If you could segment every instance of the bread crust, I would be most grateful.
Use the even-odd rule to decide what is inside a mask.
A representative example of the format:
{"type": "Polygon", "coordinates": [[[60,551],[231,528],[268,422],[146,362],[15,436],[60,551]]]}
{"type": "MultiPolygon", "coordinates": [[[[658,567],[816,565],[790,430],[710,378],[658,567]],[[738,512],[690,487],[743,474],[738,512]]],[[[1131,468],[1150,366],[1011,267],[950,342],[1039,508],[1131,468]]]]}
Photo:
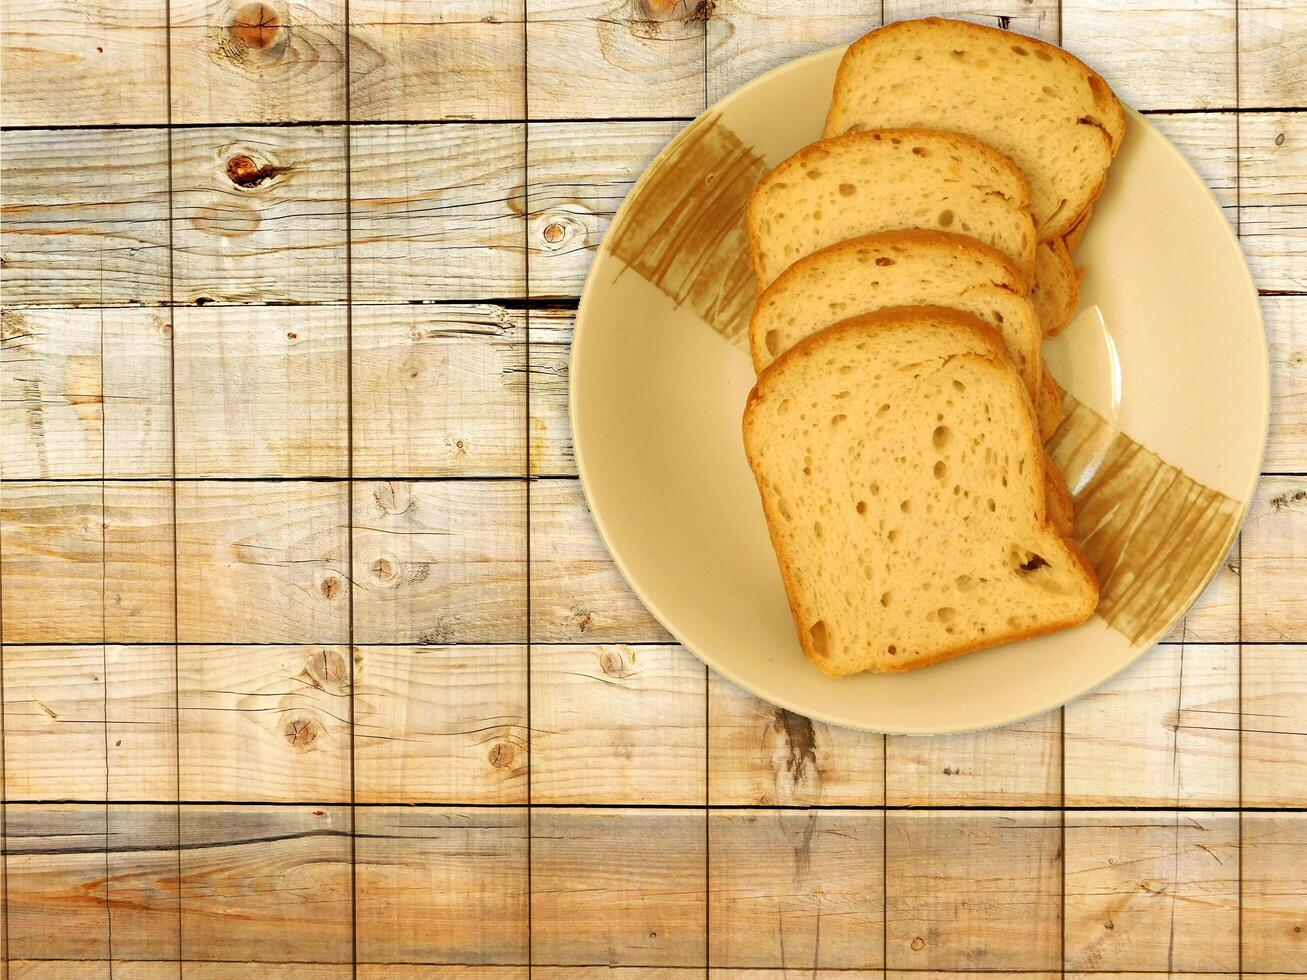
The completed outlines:
{"type": "MultiPolygon", "coordinates": [[[[1041,242],[1039,246],[1052,260],[1065,288],[1065,295],[1062,302],[1056,306],[1049,305],[1046,293],[1041,318],[1046,336],[1058,336],[1070,322],[1079,304],[1080,286],[1084,272],[1076,269],[1065,241],[1059,238],[1041,242]]],[[[1037,272],[1032,291],[1032,298],[1039,295],[1039,277],[1037,272]]]]}
{"type": "MultiPolygon", "coordinates": [[[[882,42],[892,44],[896,36],[942,26],[959,31],[972,33],[987,40],[1000,39],[1007,42],[1018,36],[1021,44],[1082,74],[1091,92],[1093,102],[1104,118],[1094,121],[1102,133],[1106,143],[1110,161],[1118,153],[1125,136],[1125,112],[1119,100],[1105,80],[1093,69],[1062,48],[1025,35],[1016,35],[1001,29],[949,18],[929,17],[918,19],[897,21],[867,33],[850,45],[837,70],[832,92],[838,93],[850,84],[847,78],[850,63],[864,50],[882,42]]],[[[1047,228],[1037,229],[1041,241],[1067,236],[1084,215],[1086,209],[1101,193],[1106,176],[1105,172],[1097,186],[1075,213],[1059,217],[1049,216],[1047,228]]],[[[829,138],[846,126],[839,114],[838,101],[834,98],[822,133],[829,138]]]]}
{"type": "MultiPolygon", "coordinates": [[[[754,407],[780,369],[791,360],[810,356],[845,333],[873,333],[879,330],[928,322],[934,324],[944,322],[973,334],[988,350],[987,354],[964,353],[955,356],[981,360],[1004,372],[1011,372],[1002,338],[997,331],[969,313],[942,307],[895,307],[846,319],[802,340],[762,372],[747,399],[742,421],[745,450],[752,470],[757,472],[748,430],[754,407]]],[[[1075,563],[1093,599],[1082,612],[1067,619],[948,648],[906,664],[865,668],[878,673],[891,673],[923,668],[964,654],[1074,626],[1088,619],[1097,607],[1098,583],[1091,565],[1075,541],[1058,529],[1050,517],[1047,479],[1039,479],[1035,489],[1042,529],[1061,543],[1068,557],[1075,563]]],[[[770,539],[776,554],[796,633],[805,656],[827,676],[840,677],[863,671],[843,673],[829,670],[802,625],[812,617],[799,598],[798,577],[777,533],[781,518],[769,494],[759,488],[770,539]]],[[[1051,468],[1036,435],[1034,409],[1024,385],[1018,383],[1028,415],[1032,455],[1051,468]]]]}
{"type": "MultiPolygon", "coordinates": [[[[1011,202],[1018,210],[1030,211],[1030,188],[1024,173],[1007,157],[987,144],[963,134],[916,128],[881,128],[826,138],[805,146],[781,162],[762,178],[751,193],[746,208],[746,223],[752,267],[759,282],[763,279],[761,265],[761,235],[758,229],[757,208],[761,193],[769,183],[792,167],[799,165],[815,153],[832,145],[856,145],[861,142],[874,143],[888,139],[945,141],[963,145],[978,152],[1012,177],[1020,192],[1019,199],[1011,202]]],[[[1032,234],[1030,245],[1020,264],[1008,262],[1019,270],[1023,290],[1028,291],[1034,275],[1036,236],[1032,234]]]]}

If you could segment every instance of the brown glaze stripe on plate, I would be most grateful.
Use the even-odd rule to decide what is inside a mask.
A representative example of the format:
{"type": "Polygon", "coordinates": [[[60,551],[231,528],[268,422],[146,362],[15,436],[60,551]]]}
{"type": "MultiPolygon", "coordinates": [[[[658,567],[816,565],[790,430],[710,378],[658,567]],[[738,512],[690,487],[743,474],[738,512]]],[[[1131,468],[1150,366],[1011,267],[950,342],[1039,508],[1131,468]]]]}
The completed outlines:
{"type": "Polygon", "coordinates": [[[611,252],[665,293],[678,306],[686,304],[727,340],[743,344],[755,297],[755,278],[751,267],[744,213],[753,188],[768,169],[760,157],[712,114],[689,126],[654,162],[607,241],[611,252]]]}
{"type": "Polygon", "coordinates": [[[1097,459],[1099,464],[1083,487],[1075,493],[1075,536],[1097,572],[1100,582],[1099,616],[1135,644],[1157,638],[1179,616],[1232,543],[1244,505],[1201,484],[1121,432],[1112,437],[1104,453],[1101,448],[1109,433],[1108,422],[1067,394],[1064,420],[1047,445],[1049,455],[1065,474],[1072,487],[1097,459]]]}

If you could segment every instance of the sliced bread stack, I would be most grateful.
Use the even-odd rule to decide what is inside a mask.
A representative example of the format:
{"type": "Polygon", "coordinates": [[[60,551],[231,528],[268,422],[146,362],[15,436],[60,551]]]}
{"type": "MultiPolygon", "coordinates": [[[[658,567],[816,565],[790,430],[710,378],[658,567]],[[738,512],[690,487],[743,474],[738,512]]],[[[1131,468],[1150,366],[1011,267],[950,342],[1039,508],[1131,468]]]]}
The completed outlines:
{"type": "Polygon", "coordinates": [[[1094,574],[1070,537],[1074,518],[1070,494],[1040,446],[1061,420],[1060,392],[1042,364],[1041,338],[1062,329],[1076,306],[1079,280],[1070,260],[1125,127],[1121,108],[1100,77],[1059,49],[1023,37],[960,22],[933,19],[890,25],[853,44],[840,67],[824,138],[781,163],[759,183],[747,209],[750,246],[761,293],[750,328],[750,348],[759,378],[744,417],[745,440],[804,650],[828,674],[912,669],[976,649],[1082,622],[1098,602],[1094,574]]]}

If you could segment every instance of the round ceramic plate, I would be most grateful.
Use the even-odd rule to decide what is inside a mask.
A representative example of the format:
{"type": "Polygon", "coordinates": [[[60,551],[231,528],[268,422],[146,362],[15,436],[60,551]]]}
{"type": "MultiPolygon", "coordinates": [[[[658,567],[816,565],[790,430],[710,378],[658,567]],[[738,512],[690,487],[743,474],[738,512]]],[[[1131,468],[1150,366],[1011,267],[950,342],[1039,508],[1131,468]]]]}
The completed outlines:
{"type": "Polygon", "coordinates": [[[1099,613],[1077,628],[960,657],[929,668],[898,674],[829,679],[808,663],[798,643],[741,437],[741,412],[755,378],[743,338],[755,295],[743,227],[744,206],[761,174],[820,135],[841,48],[792,62],[746,85],[699,118],[661,152],[625,200],[596,258],[577,317],[571,365],[571,415],[580,475],[598,528],[634,591],[675,637],[717,671],[767,701],[829,723],[895,733],[943,733],[997,726],[1044,712],[1087,692],[1130,664],[1168,633],[1215,575],[1239,529],[1258,478],[1268,416],[1267,354],[1257,295],[1237,241],[1216,200],[1176,148],[1139,114],[1129,113],[1127,134],[1075,260],[1086,269],[1079,313],[1062,335],[1045,343],[1048,367],[1066,393],[1067,416],[1048,446],[1077,499],[1077,537],[1100,575],[1099,613]]]}

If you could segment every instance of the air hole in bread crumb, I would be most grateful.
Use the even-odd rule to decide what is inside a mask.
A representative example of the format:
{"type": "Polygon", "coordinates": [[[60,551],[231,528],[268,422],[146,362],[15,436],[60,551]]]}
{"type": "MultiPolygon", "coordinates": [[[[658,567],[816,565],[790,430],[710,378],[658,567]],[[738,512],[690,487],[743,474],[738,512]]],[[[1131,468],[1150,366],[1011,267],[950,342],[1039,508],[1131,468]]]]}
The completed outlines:
{"type": "Polygon", "coordinates": [[[888,608],[891,600],[891,593],[887,591],[881,594],[880,599],[880,604],[884,607],[888,608]]]}
{"type": "Polygon", "coordinates": [[[992,512],[996,512],[996,501],[992,498],[987,498],[987,505],[988,509],[992,512]]]}
{"type": "Polygon", "coordinates": [[[898,651],[896,645],[892,644],[887,646],[887,653],[892,656],[896,655],[898,651]]]}
{"type": "Polygon", "coordinates": [[[1051,61],[1052,57],[1049,53],[1040,49],[1036,49],[1035,53],[1038,58],[1043,61],[1051,61]]]}
{"type": "Polygon", "coordinates": [[[914,155],[922,158],[929,156],[929,152],[925,147],[919,146],[914,146],[912,151],[914,155]]]}
{"type": "Polygon", "coordinates": [[[1009,616],[1007,619],[1007,624],[1009,628],[1015,630],[1020,628],[1022,624],[1019,618],[1015,616],[1009,616]]]}
{"type": "Polygon", "coordinates": [[[819,522],[814,522],[813,527],[814,534],[818,539],[822,538],[823,534],[823,525],[819,522]]]}
{"type": "Polygon", "coordinates": [[[872,496],[876,496],[879,494],[880,490],[878,483],[872,482],[869,488],[872,496]]]}
{"type": "Polygon", "coordinates": [[[1021,56],[1028,56],[1029,52],[1023,47],[1019,45],[1012,45],[1011,50],[1015,53],[1021,56]]]}
{"type": "Polygon", "coordinates": [[[810,465],[805,465],[802,472],[806,476],[811,476],[812,470],[810,465]]]}
{"type": "Polygon", "coordinates": [[[904,499],[900,505],[900,509],[903,513],[907,513],[910,511],[911,503],[909,499],[904,499]]]}
{"type": "Polygon", "coordinates": [[[952,50],[951,54],[954,58],[961,59],[965,57],[965,51],[961,50],[952,50]]]}
{"type": "MultiPolygon", "coordinates": [[[[965,386],[962,382],[955,379],[952,382],[953,387],[957,390],[961,392],[966,390],[965,386]]],[[[951,401],[949,404],[952,405],[951,401]]]]}
{"type": "Polygon", "coordinates": [[[841,196],[848,197],[854,195],[857,190],[856,185],[846,182],[839,185],[839,192],[841,196]]]}
{"type": "Polygon", "coordinates": [[[1001,476],[1001,484],[1004,488],[1008,486],[1008,480],[1006,475],[1001,476]]]}
{"type": "Polygon", "coordinates": [[[947,471],[946,464],[941,460],[934,464],[933,472],[936,479],[944,479],[947,471]]]}
{"type": "Polygon", "coordinates": [[[996,323],[1001,324],[1005,322],[1003,316],[997,311],[992,311],[993,317],[996,323]]]}
{"type": "Polygon", "coordinates": [[[776,330],[768,330],[765,336],[765,345],[768,352],[774,356],[778,354],[779,340],[779,332],[776,330]]]}
{"type": "Polygon", "coordinates": [[[892,529],[888,532],[887,537],[888,541],[892,543],[896,541],[898,537],[898,533],[897,529],[892,529]]]}
{"type": "Polygon", "coordinates": [[[1024,459],[1020,459],[1018,462],[1018,469],[1017,467],[1018,474],[1023,474],[1024,470],[1024,459]]]}
{"type": "Polygon", "coordinates": [[[1051,97],[1055,97],[1056,93],[1054,89],[1050,86],[1044,85],[1041,90],[1044,95],[1051,97]]]}
{"type": "Polygon", "coordinates": [[[782,415],[788,413],[790,406],[790,401],[788,398],[783,400],[778,404],[777,412],[782,415]]]}
{"type": "Polygon", "coordinates": [[[780,513],[786,520],[790,520],[792,516],[784,499],[782,498],[778,498],[777,502],[780,513]]]}
{"type": "Polygon", "coordinates": [[[856,504],[856,510],[859,515],[865,515],[867,510],[867,505],[865,501],[858,501],[856,504]]]}
{"type": "Polygon", "coordinates": [[[809,632],[814,654],[825,657],[828,651],[828,639],[826,626],[823,620],[818,620],[810,626],[809,632]]]}
{"type": "Polygon", "coordinates": [[[843,414],[839,414],[832,417],[830,421],[832,427],[837,427],[847,421],[847,415],[843,414]]]}
{"type": "Polygon", "coordinates": [[[970,225],[964,221],[960,225],[963,232],[967,232],[968,233],[972,230],[970,225]]]}
{"type": "Polygon", "coordinates": [[[891,140],[892,145],[898,146],[902,144],[902,139],[896,137],[892,137],[891,140]]]}
{"type": "Polygon", "coordinates": [[[939,621],[945,623],[952,622],[956,615],[956,610],[952,607],[942,607],[936,610],[939,621]]]}
{"type": "Polygon", "coordinates": [[[954,220],[954,215],[951,209],[946,209],[938,215],[938,224],[942,227],[948,227],[952,225],[954,220]]]}
{"type": "Polygon", "coordinates": [[[932,434],[932,444],[937,449],[942,449],[947,446],[951,438],[951,431],[947,425],[939,425],[934,430],[932,434]]]}
{"type": "Polygon", "coordinates": [[[969,592],[974,586],[974,580],[968,575],[961,575],[956,578],[955,583],[958,589],[963,592],[969,592]]]}
{"type": "Polygon", "coordinates": [[[821,171],[817,168],[805,169],[805,175],[810,179],[816,179],[820,177],[821,171]]]}
{"type": "Polygon", "coordinates": [[[895,260],[884,256],[876,258],[875,263],[877,266],[886,267],[895,264],[895,260]]]}
{"type": "Polygon", "coordinates": [[[882,415],[889,411],[890,407],[891,407],[889,403],[883,403],[877,411],[877,416],[882,415]]]}

